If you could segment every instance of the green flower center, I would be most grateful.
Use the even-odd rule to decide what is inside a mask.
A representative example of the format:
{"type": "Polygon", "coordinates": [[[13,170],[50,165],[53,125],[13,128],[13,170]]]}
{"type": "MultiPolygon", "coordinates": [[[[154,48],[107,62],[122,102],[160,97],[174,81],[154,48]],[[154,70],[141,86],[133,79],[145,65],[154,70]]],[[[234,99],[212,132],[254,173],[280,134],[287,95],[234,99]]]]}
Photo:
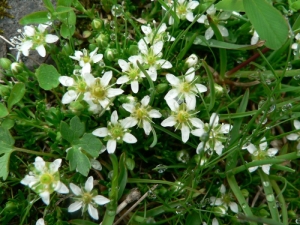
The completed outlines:
{"type": "Polygon", "coordinates": [[[183,110],[180,110],[177,115],[176,118],[176,120],[179,121],[177,122],[181,124],[185,123],[188,123],[188,120],[190,116],[189,113],[183,110]]]}
{"type": "Polygon", "coordinates": [[[40,178],[40,183],[48,185],[51,184],[54,180],[54,179],[53,175],[48,173],[44,173],[40,178]]]}
{"type": "Polygon", "coordinates": [[[185,15],[187,12],[186,6],[184,5],[178,5],[177,8],[177,14],[179,14],[181,16],[185,15]]]}
{"type": "Polygon", "coordinates": [[[253,153],[253,159],[256,160],[262,160],[267,158],[267,151],[266,151],[259,149],[257,151],[253,153]]]}
{"type": "Polygon", "coordinates": [[[189,93],[191,91],[191,87],[190,83],[186,82],[183,82],[180,86],[179,88],[181,93],[189,93]]]}
{"type": "Polygon", "coordinates": [[[139,77],[140,70],[137,68],[130,68],[130,70],[128,72],[128,76],[130,80],[134,80],[139,77]]]}
{"type": "Polygon", "coordinates": [[[99,99],[101,100],[105,98],[107,94],[107,89],[101,85],[100,81],[98,78],[95,83],[91,88],[91,94],[94,98],[99,99]]]}
{"type": "Polygon", "coordinates": [[[122,126],[118,123],[113,126],[109,128],[110,133],[112,138],[116,140],[121,140],[123,138],[124,134],[124,130],[122,126]]]}
{"type": "Polygon", "coordinates": [[[89,193],[84,193],[82,197],[82,201],[83,201],[85,205],[86,203],[86,205],[91,203],[93,196],[89,193]]]}
{"type": "Polygon", "coordinates": [[[142,107],[140,108],[138,108],[135,112],[135,116],[138,120],[142,120],[146,118],[144,117],[147,117],[147,113],[148,114],[146,109],[142,107]]]}
{"type": "Polygon", "coordinates": [[[152,50],[147,56],[147,61],[150,67],[151,66],[152,66],[156,64],[156,57],[153,53],[152,50]]]}
{"type": "Polygon", "coordinates": [[[78,92],[83,93],[84,93],[86,89],[86,85],[85,81],[81,80],[80,79],[77,83],[77,88],[78,92]]]}
{"type": "Polygon", "coordinates": [[[85,63],[89,63],[90,61],[90,57],[88,56],[83,56],[82,59],[85,63]]]}

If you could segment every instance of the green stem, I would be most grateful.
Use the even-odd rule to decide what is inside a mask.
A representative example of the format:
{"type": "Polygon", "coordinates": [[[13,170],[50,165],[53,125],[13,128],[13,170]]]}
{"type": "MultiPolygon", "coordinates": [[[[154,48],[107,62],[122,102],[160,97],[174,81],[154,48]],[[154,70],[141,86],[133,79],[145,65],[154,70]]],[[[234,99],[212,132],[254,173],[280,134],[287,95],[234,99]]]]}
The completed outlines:
{"type": "Polygon", "coordinates": [[[281,191],[277,183],[273,180],[271,180],[271,184],[278,197],[278,199],[280,203],[282,219],[284,225],[288,225],[288,219],[287,206],[284,198],[282,194],[283,191],[281,191]]]}
{"type": "Polygon", "coordinates": [[[109,194],[109,197],[110,201],[107,205],[107,207],[103,220],[102,224],[108,225],[112,225],[114,222],[115,217],[116,213],[118,197],[118,190],[119,192],[118,185],[118,164],[118,160],[115,154],[110,154],[110,160],[112,161],[113,171],[113,176],[111,190],[109,194]]]}
{"type": "Polygon", "coordinates": [[[35,155],[46,156],[54,158],[59,158],[59,156],[54,154],[42,152],[35,151],[26,149],[20,148],[15,147],[14,150],[15,151],[22,152],[35,155]]]}
{"type": "Polygon", "coordinates": [[[270,180],[268,175],[267,175],[260,169],[259,168],[258,172],[262,182],[264,191],[266,196],[267,201],[270,213],[271,213],[272,219],[278,222],[280,222],[278,208],[277,210],[276,202],[272,187],[270,184],[270,180]]]}

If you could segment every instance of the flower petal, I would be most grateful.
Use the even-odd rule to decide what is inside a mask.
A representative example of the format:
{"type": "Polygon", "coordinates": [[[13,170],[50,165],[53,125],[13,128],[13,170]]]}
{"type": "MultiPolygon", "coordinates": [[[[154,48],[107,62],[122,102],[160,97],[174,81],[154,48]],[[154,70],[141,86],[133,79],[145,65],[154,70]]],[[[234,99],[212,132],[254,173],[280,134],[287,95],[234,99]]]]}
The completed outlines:
{"type": "Polygon", "coordinates": [[[153,45],[152,48],[153,48],[153,52],[156,56],[158,54],[162,51],[163,45],[163,41],[159,41],[153,45]]]}
{"type": "Polygon", "coordinates": [[[59,78],[59,82],[64,86],[65,86],[69,87],[74,85],[75,82],[73,78],[72,77],[64,76],[60,76],[59,78]]]}
{"type": "Polygon", "coordinates": [[[175,76],[172,74],[167,74],[166,77],[167,80],[171,85],[176,87],[177,86],[180,84],[180,79],[175,76]]]}
{"type": "Polygon", "coordinates": [[[276,155],[278,151],[279,150],[275,148],[271,148],[267,150],[267,153],[269,157],[272,157],[276,155]]]}
{"type": "Polygon", "coordinates": [[[126,75],[122,75],[124,76],[119,77],[116,82],[118,84],[123,84],[129,81],[129,77],[126,75]]]}
{"type": "Polygon", "coordinates": [[[270,171],[271,164],[266,164],[268,165],[263,165],[262,168],[263,172],[269,175],[269,171],[270,171]]]}
{"type": "Polygon", "coordinates": [[[176,89],[171,89],[166,95],[164,98],[166,101],[176,98],[179,94],[178,90],[176,89]]]}
{"type": "Polygon", "coordinates": [[[210,26],[205,32],[205,36],[206,40],[207,40],[211,39],[214,34],[214,32],[212,28],[210,26]]]}
{"type": "Polygon", "coordinates": [[[294,124],[293,122],[295,128],[298,130],[300,129],[300,121],[296,120],[294,120],[294,124]]]}
{"type": "Polygon", "coordinates": [[[162,59],[158,60],[155,62],[161,66],[161,68],[168,69],[172,68],[172,65],[169,61],[162,59]]]}
{"type": "Polygon", "coordinates": [[[198,118],[190,118],[189,120],[192,124],[194,126],[198,128],[203,128],[204,127],[204,123],[198,118]]]}
{"type": "Polygon", "coordinates": [[[146,55],[148,52],[148,47],[144,40],[142,38],[138,43],[138,47],[141,53],[146,55]]]}
{"type": "Polygon", "coordinates": [[[148,114],[151,118],[159,118],[163,115],[157,110],[153,109],[149,111],[148,114]]]}
{"type": "Polygon", "coordinates": [[[51,163],[50,164],[50,171],[53,173],[57,172],[59,167],[61,166],[62,159],[57,159],[51,163]]]}
{"type": "Polygon", "coordinates": [[[146,135],[149,135],[152,129],[150,122],[149,122],[146,120],[141,121],[143,122],[143,128],[145,132],[146,135]]]}
{"type": "Polygon", "coordinates": [[[257,171],[258,166],[256,166],[248,168],[248,170],[250,173],[255,171],[256,169],[257,171]]]}
{"type": "Polygon", "coordinates": [[[147,106],[148,105],[150,101],[150,97],[147,95],[148,96],[144,96],[142,100],[141,101],[141,102],[143,106],[147,106]]]}
{"type": "Polygon", "coordinates": [[[196,98],[194,94],[190,93],[186,93],[184,94],[185,98],[186,105],[188,110],[194,110],[196,106],[196,98]]]}
{"type": "Polygon", "coordinates": [[[205,132],[203,128],[199,128],[199,129],[192,130],[191,132],[194,136],[201,137],[205,132]]]}
{"type": "Polygon", "coordinates": [[[49,191],[46,191],[39,194],[39,195],[44,203],[47,205],[49,205],[50,201],[50,195],[49,191]]]}
{"type": "Polygon", "coordinates": [[[73,203],[68,207],[68,212],[73,212],[78,210],[82,207],[83,203],[79,201],[77,201],[73,203]]]}
{"type": "Polygon", "coordinates": [[[262,150],[266,150],[268,146],[268,144],[265,137],[263,137],[260,141],[259,148],[262,150]]]}
{"type": "Polygon", "coordinates": [[[36,225],[45,225],[44,219],[42,218],[41,218],[37,220],[36,225]]]}
{"type": "Polygon", "coordinates": [[[106,85],[107,87],[112,77],[112,71],[108,71],[104,73],[102,77],[103,78],[99,78],[101,79],[101,84],[106,87],[106,85]]]}
{"type": "Polygon", "coordinates": [[[123,137],[123,141],[125,141],[127,143],[136,143],[137,141],[136,137],[129,133],[125,133],[123,137]]]}
{"type": "Polygon", "coordinates": [[[59,40],[59,37],[55,35],[49,34],[48,33],[45,37],[45,42],[48,43],[53,43],[59,40]]]}
{"type": "Polygon", "coordinates": [[[60,181],[59,181],[55,189],[54,190],[58,193],[62,194],[66,194],[69,193],[69,190],[65,184],[60,181]]]}
{"type": "Polygon", "coordinates": [[[197,90],[197,92],[202,93],[207,91],[207,87],[201,84],[195,84],[195,86],[197,90]]]}
{"type": "Polygon", "coordinates": [[[120,59],[119,58],[118,63],[122,70],[122,72],[128,71],[130,67],[129,68],[129,63],[122,59],[120,59]]]}
{"type": "Polygon", "coordinates": [[[85,189],[87,192],[91,192],[93,188],[94,184],[93,183],[94,181],[93,176],[89,176],[91,177],[88,177],[87,181],[85,183],[85,189]]]}
{"type": "Polygon", "coordinates": [[[139,88],[139,84],[137,80],[135,80],[131,82],[131,88],[132,92],[136,94],[137,92],[138,94],[139,88]]]}
{"type": "Polygon", "coordinates": [[[114,97],[123,93],[124,91],[122,89],[118,88],[109,88],[107,91],[107,97],[110,97],[108,98],[114,97]]]}
{"type": "Polygon", "coordinates": [[[133,113],[135,109],[135,106],[133,104],[125,103],[121,105],[123,106],[122,107],[127,111],[131,113],[133,113]]]}
{"type": "Polygon", "coordinates": [[[182,140],[185,144],[187,141],[188,141],[190,133],[190,130],[188,126],[184,124],[182,124],[181,132],[182,140]]]}
{"type": "Polygon", "coordinates": [[[110,199],[107,198],[101,195],[96,195],[98,196],[93,197],[94,202],[98,204],[99,205],[103,205],[108,203],[109,201],[110,203],[110,199]]]}
{"type": "Polygon", "coordinates": [[[96,63],[102,60],[103,56],[103,54],[98,54],[92,57],[92,59],[93,63],[96,63]]]}
{"type": "Polygon", "coordinates": [[[70,90],[68,91],[63,95],[62,100],[61,99],[62,104],[68,104],[75,100],[77,97],[78,96],[77,92],[73,90],[70,90]]]}
{"type": "Polygon", "coordinates": [[[72,192],[77,196],[83,195],[82,194],[82,190],[76,185],[72,183],[69,184],[71,185],[69,185],[72,192]]]}
{"type": "Polygon", "coordinates": [[[107,152],[110,154],[114,153],[116,149],[116,140],[112,139],[110,139],[109,141],[108,139],[107,146],[107,152]]]}
{"type": "Polygon", "coordinates": [[[102,128],[98,128],[91,133],[94,135],[100,137],[106,137],[108,134],[108,129],[104,127],[102,128]]]}
{"type": "Polygon", "coordinates": [[[97,209],[95,208],[90,204],[88,204],[88,210],[89,214],[93,219],[98,220],[99,218],[97,209]]]}
{"type": "Polygon", "coordinates": [[[175,117],[171,116],[166,119],[162,121],[161,126],[166,127],[171,127],[175,125],[176,123],[175,117]]]}
{"type": "Polygon", "coordinates": [[[229,206],[232,212],[237,213],[238,213],[239,209],[238,211],[238,207],[237,203],[233,202],[231,202],[230,201],[229,206]]]}
{"type": "Polygon", "coordinates": [[[215,113],[213,113],[210,118],[210,120],[209,125],[214,127],[218,125],[219,121],[219,116],[215,113]]]}
{"type": "Polygon", "coordinates": [[[45,57],[46,55],[46,51],[44,46],[43,45],[39,45],[39,46],[35,48],[37,52],[38,52],[41,57],[45,57]]]}

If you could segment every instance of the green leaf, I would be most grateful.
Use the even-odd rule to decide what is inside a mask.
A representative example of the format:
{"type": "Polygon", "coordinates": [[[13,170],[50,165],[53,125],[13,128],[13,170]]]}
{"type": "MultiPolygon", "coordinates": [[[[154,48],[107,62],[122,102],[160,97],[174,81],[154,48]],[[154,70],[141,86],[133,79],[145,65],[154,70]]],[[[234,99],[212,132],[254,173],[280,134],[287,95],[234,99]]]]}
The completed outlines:
{"type": "Polygon", "coordinates": [[[208,67],[207,63],[203,60],[203,65],[208,76],[209,84],[210,93],[209,95],[210,99],[209,108],[208,106],[208,111],[212,110],[215,104],[215,98],[216,100],[215,93],[215,88],[213,76],[211,72],[208,67]]]}
{"type": "Polygon", "coordinates": [[[43,0],[43,2],[46,8],[51,12],[55,11],[54,10],[54,7],[50,0],[43,0]]]}
{"type": "Polygon", "coordinates": [[[228,11],[230,11],[244,12],[244,9],[243,0],[223,0],[219,2],[214,6],[219,10],[228,11]]]}
{"type": "Polygon", "coordinates": [[[266,41],[265,45],[269,48],[274,50],[280,48],[284,44],[288,37],[289,29],[288,24],[280,12],[271,5],[265,0],[244,0],[243,2],[246,13],[250,21],[259,35],[260,39],[266,41]]]}
{"type": "Polygon", "coordinates": [[[81,122],[78,116],[74,116],[70,121],[70,128],[74,133],[76,139],[77,137],[77,139],[83,135],[85,130],[85,126],[83,122],[81,122]]]}
{"type": "Polygon", "coordinates": [[[45,23],[50,21],[50,19],[48,17],[48,12],[46,11],[39,11],[27,15],[21,18],[19,22],[21,25],[36,24],[45,23]]]}
{"type": "Polygon", "coordinates": [[[50,90],[57,87],[59,84],[59,79],[60,75],[57,71],[54,66],[45,64],[42,64],[36,71],[35,75],[36,74],[38,82],[41,88],[45,90],[50,90]]]}
{"type": "Polygon", "coordinates": [[[188,215],[186,219],[186,224],[193,225],[199,225],[199,221],[201,221],[201,219],[200,214],[196,212],[193,212],[189,214],[188,215]]]}
{"type": "Polygon", "coordinates": [[[127,182],[128,175],[126,165],[126,154],[124,153],[122,153],[120,157],[119,164],[119,169],[118,184],[119,189],[118,194],[118,201],[121,198],[125,189],[127,182]]]}
{"type": "Polygon", "coordinates": [[[57,5],[56,12],[55,10],[54,15],[57,15],[67,13],[74,10],[73,9],[72,7],[68,7],[60,5],[58,7],[57,5]]]}
{"type": "Polygon", "coordinates": [[[8,130],[2,127],[0,127],[0,142],[2,142],[6,144],[11,146],[14,145],[15,142],[13,138],[8,130]]]}
{"type": "Polygon", "coordinates": [[[0,118],[6,117],[9,113],[5,105],[1,103],[0,104],[0,118]]]}
{"type": "Polygon", "coordinates": [[[70,170],[72,171],[76,169],[78,172],[85,176],[87,176],[91,167],[91,164],[89,159],[85,154],[81,152],[80,148],[77,146],[73,146],[72,148],[68,150],[66,159],[67,158],[69,160],[70,164],[70,170]]]}
{"type": "Polygon", "coordinates": [[[58,6],[67,6],[67,7],[71,6],[72,2],[73,1],[67,0],[58,0],[57,3],[58,6]]]}
{"type": "Polygon", "coordinates": [[[77,142],[79,143],[75,142],[76,146],[80,147],[90,155],[93,157],[97,157],[98,156],[100,151],[102,147],[102,144],[100,140],[93,135],[91,134],[84,134],[82,138],[77,142]]]}
{"type": "Polygon", "coordinates": [[[75,32],[75,27],[74,25],[70,25],[62,24],[60,28],[60,33],[63,38],[68,39],[72,37],[75,32]]]}
{"type": "Polygon", "coordinates": [[[0,177],[2,177],[4,181],[5,180],[7,179],[9,172],[9,166],[10,156],[11,154],[14,150],[13,146],[10,145],[4,142],[0,141],[0,173],[0,177]]]}
{"type": "Polygon", "coordinates": [[[67,140],[69,143],[73,143],[73,142],[75,139],[75,134],[73,130],[69,128],[69,126],[66,122],[62,121],[61,120],[60,127],[60,131],[63,139],[67,140]]]}
{"type": "Polygon", "coordinates": [[[9,112],[13,105],[14,105],[20,101],[23,97],[25,93],[25,84],[23,83],[16,83],[13,87],[11,91],[10,95],[8,99],[7,105],[9,112]]]}

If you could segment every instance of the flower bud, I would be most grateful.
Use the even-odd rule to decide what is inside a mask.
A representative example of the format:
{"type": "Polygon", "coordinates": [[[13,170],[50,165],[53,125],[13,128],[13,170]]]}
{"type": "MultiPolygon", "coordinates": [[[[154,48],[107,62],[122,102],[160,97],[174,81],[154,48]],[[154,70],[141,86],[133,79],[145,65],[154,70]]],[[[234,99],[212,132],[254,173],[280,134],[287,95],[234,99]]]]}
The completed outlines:
{"type": "Polygon", "coordinates": [[[216,95],[219,96],[223,95],[224,93],[224,88],[218,84],[214,83],[215,91],[216,95]]]}
{"type": "Polygon", "coordinates": [[[92,28],[95,30],[101,30],[102,29],[104,24],[103,20],[99,19],[94,19],[92,22],[92,28]]]}
{"type": "Polygon", "coordinates": [[[190,157],[189,153],[185,150],[182,150],[176,153],[178,154],[176,156],[178,161],[182,162],[183,163],[187,163],[189,161],[190,157]]]}
{"type": "Polygon", "coordinates": [[[102,47],[106,47],[108,44],[109,39],[108,39],[107,35],[101,34],[96,38],[96,42],[102,46],[102,47]]]}
{"type": "Polygon", "coordinates": [[[117,56],[117,51],[118,50],[114,49],[107,48],[105,52],[104,56],[107,60],[112,61],[117,60],[116,54],[117,56]]]}
{"type": "Polygon", "coordinates": [[[9,70],[12,63],[9,59],[5,58],[0,58],[0,67],[5,70],[9,70]]]}
{"type": "Polygon", "coordinates": [[[160,94],[161,94],[167,91],[169,87],[170,86],[166,83],[161,83],[157,85],[156,88],[156,92],[160,94]]]}
{"type": "Polygon", "coordinates": [[[249,193],[247,189],[242,189],[241,192],[244,197],[247,198],[249,197],[249,193]]]}
{"type": "Polygon", "coordinates": [[[22,64],[15,62],[13,63],[12,63],[10,67],[13,74],[16,75],[23,72],[23,68],[22,64]]]}
{"type": "Polygon", "coordinates": [[[138,46],[136,45],[130,45],[128,51],[129,55],[137,55],[139,51],[138,46]]]}
{"type": "Polygon", "coordinates": [[[80,111],[81,112],[86,108],[78,101],[74,101],[70,103],[69,108],[72,112],[78,115],[79,113],[80,115],[80,111]]]}
{"type": "Polygon", "coordinates": [[[215,208],[214,206],[213,211],[216,216],[224,216],[225,215],[227,210],[225,209],[227,208],[221,205],[216,207],[215,208]]]}
{"type": "Polygon", "coordinates": [[[87,38],[91,35],[91,31],[84,31],[82,35],[84,37],[82,38],[87,38]]]}
{"type": "Polygon", "coordinates": [[[193,54],[191,54],[186,60],[185,62],[186,64],[189,68],[194,66],[198,63],[198,59],[197,55],[193,54]]]}

